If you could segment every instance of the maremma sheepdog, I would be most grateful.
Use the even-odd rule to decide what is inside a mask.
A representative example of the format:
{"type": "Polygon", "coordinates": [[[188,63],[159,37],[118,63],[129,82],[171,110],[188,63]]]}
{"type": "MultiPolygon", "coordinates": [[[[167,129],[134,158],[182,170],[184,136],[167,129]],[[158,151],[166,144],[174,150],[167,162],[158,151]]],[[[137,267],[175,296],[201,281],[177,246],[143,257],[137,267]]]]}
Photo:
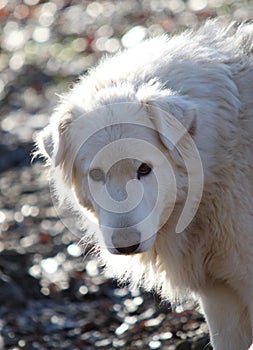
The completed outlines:
{"type": "Polygon", "coordinates": [[[122,51],[111,57],[106,57],[79,80],[72,90],[63,96],[47,127],[37,137],[37,153],[45,157],[50,165],[54,191],[61,204],[65,203],[79,214],[79,220],[90,228],[84,235],[88,241],[93,241],[109,273],[121,281],[127,281],[150,290],[156,290],[163,298],[176,302],[192,296],[197,299],[209,326],[212,346],[216,350],[246,350],[251,346],[253,334],[253,23],[223,25],[216,21],[209,21],[197,30],[192,30],[170,37],[166,35],[146,40],[134,47],[122,51]]]}

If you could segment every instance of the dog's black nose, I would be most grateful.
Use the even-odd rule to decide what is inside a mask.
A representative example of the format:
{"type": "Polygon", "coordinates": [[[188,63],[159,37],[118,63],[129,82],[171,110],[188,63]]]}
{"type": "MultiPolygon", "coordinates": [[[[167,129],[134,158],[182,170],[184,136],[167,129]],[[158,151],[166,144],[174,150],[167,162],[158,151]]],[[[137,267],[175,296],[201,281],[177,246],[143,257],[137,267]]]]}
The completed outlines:
{"type": "Polygon", "coordinates": [[[141,234],[138,230],[131,228],[124,228],[122,229],[118,229],[113,232],[112,237],[112,243],[113,247],[115,250],[115,254],[132,254],[137,253],[137,251],[141,243],[141,234]]]}
{"type": "Polygon", "coordinates": [[[116,250],[121,254],[132,254],[136,252],[139,247],[140,244],[136,244],[131,246],[125,247],[116,247],[116,250]]]}

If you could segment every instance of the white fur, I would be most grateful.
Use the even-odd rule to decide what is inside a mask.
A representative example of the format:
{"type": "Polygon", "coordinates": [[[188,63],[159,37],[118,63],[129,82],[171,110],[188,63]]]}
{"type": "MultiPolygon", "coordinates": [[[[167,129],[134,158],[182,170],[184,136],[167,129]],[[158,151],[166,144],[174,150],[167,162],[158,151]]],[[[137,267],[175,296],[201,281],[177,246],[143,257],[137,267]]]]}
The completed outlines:
{"type": "MultiPolygon", "coordinates": [[[[125,147],[116,147],[101,158],[97,157],[95,166],[104,169],[112,159],[132,157],[133,152],[137,152],[139,161],[154,163],[161,180],[162,191],[156,211],[149,221],[137,227],[146,243],[141,246],[139,255],[113,255],[102,248],[101,254],[109,273],[121,280],[130,280],[134,284],[142,284],[147,290],[155,289],[165,298],[173,300],[194,294],[199,301],[209,325],[214,350],[246,350],[252,342],[253,330],[253,158],[253,24],[221,26],[217,21],[209,21],[197,31],[191,30],[171,38],[165,36],[148,40],[135,47],[105,59],[77,84],[62,100],[59,107],[39,141],[40,152],[52,160],[56,189],[64,197],[70,198],[79,211],[83,206],[96,213],[102,229],[116,219],[97,208],[87,193],[87,172],[97,146],[104,146],[126,135],[149,142],[166,158],[157,157],[155,150],[145,153],[145,149],[131,142],[125,147]],[[193,221],[182,233],[176,234],[175,229],[187,192],[187,176],[185,167],[176,149],[175,143],[187,150],[189,145],[184,134],[177,136],[171,146],[162,135],[160,140],[146,128],[154,128],[173,139],[170,133],[170,121],[163,115],[163,111],[178,119],[191,134],[201,157],[204,174],[204,186],[202,199],[193,221]],[[118,131],[113,127],[93,138],[86,148],[78,150],[85,138],[100,128],[116,123],[132,123],[133,128],[123,125],[118,131]],[[165,170],[166,159],[172,166],[171,173],[175,174],[177,182],[177,195],[175,207],[171,209],[170,194],[173,184],[165,170]],[[174,210],[162,229],[160,223],[166,212],[174,210]],[[155,235],[144,236],[149,227],[151,231],[158,229],[155,235]],[[143,128],[136,128],[136,124],[142,124],[143,128]],[[75,171],[73,180],[73,166],[75,171]]],[[[129,159],[123,168],[115,166],[112,171],[110,187],[114,197],[123,202],[125,184],[134,176],[133,170],[139,165],[129,159]]],[[[150,192],[139,212],[133,211],[135,217],[150,210],[149,206],[155,193],[153,179],[145,177],[142,182],[144,193],[150,192]]],[[[133,244],[138,240],[137,232],[132,239],[125,230],[117,239],[133,244]]],[[[104,241],[106,245],[112,244],[110,229],[105,228],[104,241]]],[[[133,199],[138,188],[138,181],[131,182],[133,199]]],[[[103,185],[98,183],[94,190],[101,194],[103,185]]],[[[122,226],[130,218],[120,218],[122,226]]]]}

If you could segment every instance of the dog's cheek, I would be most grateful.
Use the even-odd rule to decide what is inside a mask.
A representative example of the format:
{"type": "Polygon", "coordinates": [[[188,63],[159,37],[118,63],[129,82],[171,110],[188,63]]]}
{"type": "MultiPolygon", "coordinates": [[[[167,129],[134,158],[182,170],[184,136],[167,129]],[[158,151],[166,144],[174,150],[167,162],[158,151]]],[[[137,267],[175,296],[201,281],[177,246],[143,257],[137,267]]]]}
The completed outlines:
{"type": "Polygon", "coordinates": [[[73,168],[72,185],[72,189],[74,193],[78,203],[80,206],[85,208],[93,212],[94,214],[94,210],[92,205],[88,199],[85,190],[87,187],[84,180],[84,176],[81,174],[76,165],[75,164],[73,168]]]}

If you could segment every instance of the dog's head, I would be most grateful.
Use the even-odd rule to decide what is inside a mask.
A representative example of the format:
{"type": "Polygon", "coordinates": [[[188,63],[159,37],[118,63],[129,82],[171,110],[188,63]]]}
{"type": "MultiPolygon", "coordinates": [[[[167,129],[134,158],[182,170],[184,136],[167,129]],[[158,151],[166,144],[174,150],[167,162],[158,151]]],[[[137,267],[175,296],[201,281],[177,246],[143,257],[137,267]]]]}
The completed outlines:
{"type": "Polygon", "coordinates": [[[153,246],[157,234],[161,228],[168,220],[175,207],[184,203],[186,199],[189,180],[187,173],[195,167],[196,151],[193,147],[192,137],[196,131],[196,109],[191,102],[184,97],[173,94],[168,90],[162,90],[155,84],[149,84],[141,87],[129,97],[129,93],[124,95],[124,89],[116,100],[114,91],[105,91],[100,100],[104,102],[89,111],[79,106],[62,107],[51,120],[50,125],[38,136],[38,144],[41,151],[51,162],[53,168],[58,170],[53,181],[63,183],[64,189],[59,187],[58,192],[68,189],[73,195],[81,211],[85,208],[94,213],[98,222],[98,242],[112,253],[117,254],[127,254],[140,253],[148,250],[153,246]]]}

